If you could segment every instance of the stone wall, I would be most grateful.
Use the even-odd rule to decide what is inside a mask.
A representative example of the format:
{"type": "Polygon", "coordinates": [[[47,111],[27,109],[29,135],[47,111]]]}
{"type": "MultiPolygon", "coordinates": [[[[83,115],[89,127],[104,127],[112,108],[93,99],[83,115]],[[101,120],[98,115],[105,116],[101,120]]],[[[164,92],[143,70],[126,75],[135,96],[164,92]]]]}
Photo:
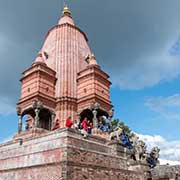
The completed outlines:
{"type": "Polygon", "coordinates": [[[71,129],[60,129],[53,132],[46,133],[37,137],[32,137],[28,139],[24,139],[21,144],[18,139],[9,142],[5,144],[0,145],[0,180],[60,180],[58,179],[65,180],[109,180],[127,180],[144,180],[143,173],[131,171],[128,170],[127,164],[127,160],[123,157],[117,155],[111,152],[115,150],[110,146],[108,145],[108,141],[102,138],[92,136],[85,139],[77,132],[71,129]]]}
{"type": "Polygon", "coordinates": [[[176,165],[178,166],[162,165],[160,165],[158,166],[152,170],[152,173],[151,171],[153,178],[153,180],[180,180],[180,166],[176,165]]]}

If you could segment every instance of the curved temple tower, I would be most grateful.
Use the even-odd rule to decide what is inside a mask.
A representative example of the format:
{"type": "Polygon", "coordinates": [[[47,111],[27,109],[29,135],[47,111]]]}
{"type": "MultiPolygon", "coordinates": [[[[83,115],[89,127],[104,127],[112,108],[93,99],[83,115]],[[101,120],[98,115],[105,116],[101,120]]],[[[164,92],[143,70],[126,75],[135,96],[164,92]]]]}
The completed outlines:
{"type": "MultiPolygon", "coordinates": [[[[62,16],[57,25],[50,29],[46,36],[45,41],[41,49],[31,67],[24,71],[21,80],[22,85],[21,92],[21,96],[17,104],[17,112],[19,119],[18,133],[9,141],[0,145],[0,180],[59,180],[86,180],[84,179],[105,180],[148,180],[151,175],[150,169],[142,154],[144,151],[145,143],[138,141],[138,139],[135,135],[129,146],[119,140],[123,132],[121,126],[114,132],[109,133],[96,130],[98,122],[102,122],[103,118],[110,118],[114,115],[110,98],[110,84],[109,77],[106,73],[102,71],[88,45],[87,37],[74,23],[69,9],[65,6],[62,16]],[[65,121],[70,116],[73,121],[78,120],[82,121],[86,117],[92,122],[93,128],[92,134],[87,136],[81,132],[74,128],[65,128],[65,121]],[[22,119],[26,115],[27,119],[26,130],[23,131],[23,123],[22,119]],[[135,150],[129,149],[133,142],[136,146],[135,150]],[[58,123],[58,128],[55,127],[58,123]]],[[[158,147],[152,151],[154,154],[149,160],[153,160],[153,164],[157,163],[158,147]]]]}
{"type": "Polygon", "coordinates": [[[60,126],[65,127],[65,120],[71,115],[72,120],[81,119],[85,116],[92,120],[94,116],[93,114],[93,110],[98,104],[98,109],[96,113],[96,117],[104,115],[108,118],[112,112],[112,106],[109,93],[111,83],[110,82],[106,73],[102,71],[88,45],[88,40],[86,36],[75,24],[72,18],[71,13],[67,6],[66,6],[63,11],[62,15],[57,25],[50,29],[45,37],[45,41],[36,59],[30,68],[23,72],[23,76],[21,80],[22,86],[20,99],[17,105],[17,110],[19,118],[19,133],[22,129],[22,117],[27,114],[36,128],[41,128],[49,130],[51,129],[56,119],[60,119],[60,126]]]}

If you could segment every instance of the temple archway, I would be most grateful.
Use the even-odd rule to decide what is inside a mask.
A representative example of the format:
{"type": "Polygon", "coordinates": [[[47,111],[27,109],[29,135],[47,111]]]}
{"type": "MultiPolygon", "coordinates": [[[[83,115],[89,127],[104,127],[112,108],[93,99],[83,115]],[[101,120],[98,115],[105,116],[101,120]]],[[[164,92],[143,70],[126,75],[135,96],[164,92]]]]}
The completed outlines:
{"type": "Polygon", "coordinates": [[[102,117],[100,116],[105,116],[107,119],[109,116],[107,112],[101,109],[97,109],[97,118],[102,117]]]}
{"type": "MultiPolygon", "coordinates": [[[[94,115],[93,116],[93,111],[89,109],[87,109],[83,110],[80,114],[80,121],[81,123],[86,116],[89,121],[93,123],[93,119],[94,115]]],[[[107,112],[101,109],[97,109],[97,111],[96,109],[97,113],[96,117],[98,121],[102,121],[99,119],[104,116],[105,116],[107,120],[109,116],[107,112]]]]}
{"type": "MultiPolygon", "coordinates": [[[[42,108],[39,113],[39,120],[37,126],[37,128],[43,128],[41,129],[51,130],[52,126],[52,113],[49,109],[43,108],[42,108]]],[[[33,108],[29,108],[25,110],[24,110],[22,114],[21,115],[21,116],[23,120],[23,128],[24,126],[23,130],[28,130],[33,128],[34,127],[35,115],[35,110],[33,108]]]]}
{"type": "Polygon", "coordinates": [[[29,108],[25,110],[24,110],[21,115],[22,121],[22,131],[24,131],[32,129],[34,127],[34,123],[35,113],[33,108],[29,108]]]}
{"type": "Polygon", "coordinates": [[[98,125],[101,121],[103,125],[107,125],[105,124],[109,121],[107,121],[109,116],[107,112],[101,109],[97,109],[97,115],[96,116],[98,125]]]}
{"type": "Polygon", "coordinates": [[[90,122],[93,122],[93,115],[92,110],[88,109],[83,110],[80,114],[80,121],[81,123],[86,116],[89,121],[90,119],[90,122]]]}
{"type": "Polygon", "coordinates": [[[52,126],[52,115],[51,111],[45,108],[41,109],[41,110],[39,114],[39,119],[38,128],[46,129],[47,130],[51,130],[52,126]]]}
{"type": "Polygon", "coordinates": [[[30,115],[33,119],[35,117],[35,113],[33,108],[29,108],[27,109],[26,109],[22,112],[21,117],[22,117],[26,115],[30,115]]]}

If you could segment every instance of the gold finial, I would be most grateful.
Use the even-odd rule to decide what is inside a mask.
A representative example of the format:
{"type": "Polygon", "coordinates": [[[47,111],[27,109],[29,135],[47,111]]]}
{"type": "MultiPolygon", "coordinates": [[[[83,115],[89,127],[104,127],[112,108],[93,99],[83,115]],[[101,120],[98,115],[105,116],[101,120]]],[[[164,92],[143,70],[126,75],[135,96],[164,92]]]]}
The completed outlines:
{"type": "Polygon", "coordinates": [[[71,15],[71,12],[67,5],[65,5],[63,10],[63,14],[66,14],[71,15]]]}

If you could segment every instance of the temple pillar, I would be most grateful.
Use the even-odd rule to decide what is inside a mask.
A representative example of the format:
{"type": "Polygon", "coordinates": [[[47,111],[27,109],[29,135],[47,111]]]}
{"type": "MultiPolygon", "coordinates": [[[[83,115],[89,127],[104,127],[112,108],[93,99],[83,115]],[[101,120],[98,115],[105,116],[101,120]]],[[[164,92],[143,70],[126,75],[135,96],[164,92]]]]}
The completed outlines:
{"type": "Polygon", "coordinates": [[[52,130],[55,125],[55,119],[56,115],[53,111],[51,117],[52,122],[51,120],[51,125],[50,126],[52,130]]]}
{"type": "Polygon", "coordinates": [[[22,131],[22,120],[21,109],[22,108],[18,107],[16,109],[18,117],[18,133],[19,135],[22,131]]]}
{"type": "Polygon", "coordinates": [[[20,115],[18,115],[18,133],[19,135],[22,131],[22,116],[20,115]]]}
{"type": "Polygon", "coordinates": [[[93,129],[97,129],[98,125],[97,114],[97,110],[95,109],[91,112],[93,112],[93,129]]]}
{"type": "Polygon", "coordinates": [[[40,120],[39,115],[39,114],[41,110],[43,107],[42,102],[38,101],[35,100],[33,103],[33,105],[32,105],[35,112],[35,116],[34,121],[35,119],[34,126],[36,128],[38,128],[39,124],[39,118],[40,120]]]}
{"type": "Polygon", "coordinates": [[[36,108],[35,111],[35,125],[34,123],[35,128],[37,128],[39,124],[39,117],[40,109],[36,108]]]}

